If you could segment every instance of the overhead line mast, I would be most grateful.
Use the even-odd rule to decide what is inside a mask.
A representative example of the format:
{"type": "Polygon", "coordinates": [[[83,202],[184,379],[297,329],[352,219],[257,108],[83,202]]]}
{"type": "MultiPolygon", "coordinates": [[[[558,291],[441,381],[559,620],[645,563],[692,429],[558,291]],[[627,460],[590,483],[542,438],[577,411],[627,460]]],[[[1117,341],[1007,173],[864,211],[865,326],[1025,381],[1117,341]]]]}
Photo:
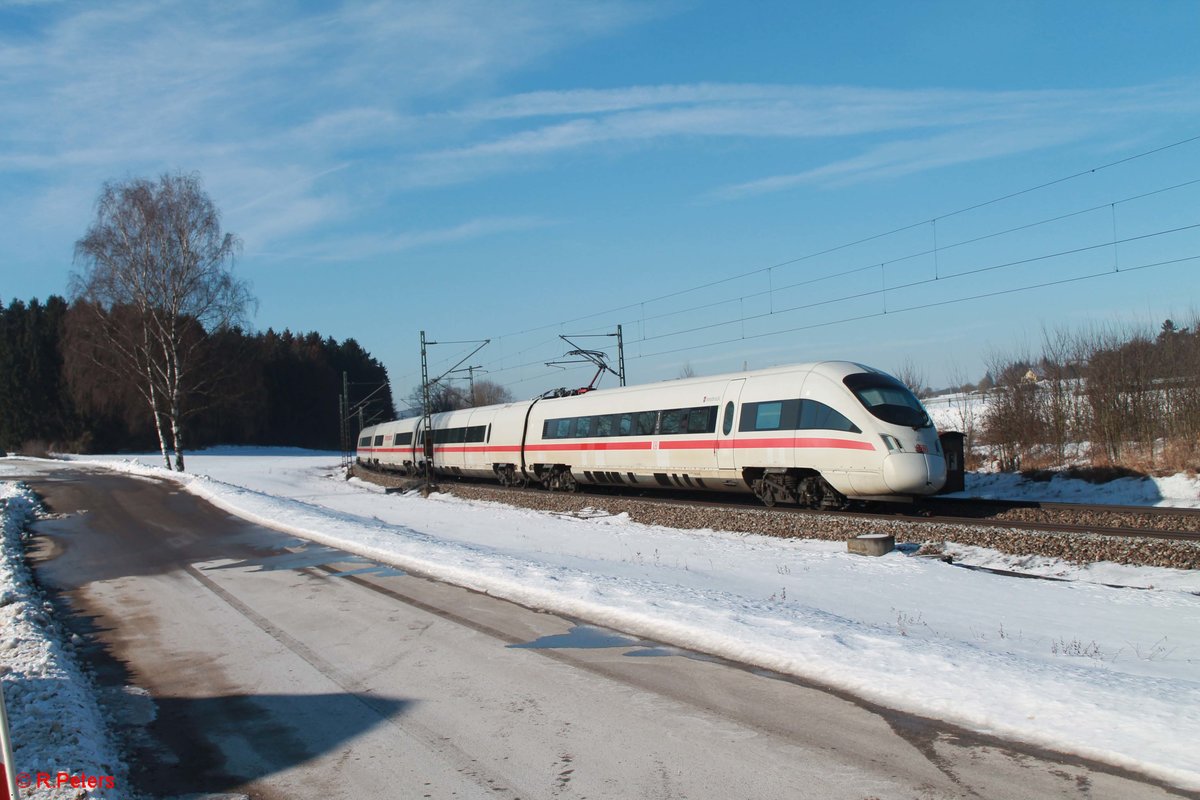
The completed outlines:
{"type": "Polygon", "coordinates": [[[618,343],[618,370],[613,370],[608,364],[608,355],[603,351],[582,348],[565,335],[560,334],[559,338],[576,348],[564,354],[564,358],[575,356],[572,360],[545,362],[547,366],[564,366],[572,364],[589,363],[596,365],[598,369],[591,381],[584,391],[589,391],[595,388],[596,382],[605,371],[611,372],[618,377],[619,385],[623,387],[626,385],[622,327],[618,324],[616,333],[572,335],[576,338],[617,337],[618,343]]]}
{"type": "Polygon", "coordinates": [[[420,333],[422,380],[422,395],[423,409],[421,426],[423,430],[424,454],[426,459],[424,493],[434,490],[433,478],[434,464],[434,445],[431,418],[432,414],[430,392],[431,387],[453,372],[470,359],[491,341],[490,339],[482,340],[443,342],[427,341],[425,332],[423,329],[420,333]],[[430,380],[428,370],[427,347],[440,344],[477,344],[477,347],[436,378],[430,380]]]}

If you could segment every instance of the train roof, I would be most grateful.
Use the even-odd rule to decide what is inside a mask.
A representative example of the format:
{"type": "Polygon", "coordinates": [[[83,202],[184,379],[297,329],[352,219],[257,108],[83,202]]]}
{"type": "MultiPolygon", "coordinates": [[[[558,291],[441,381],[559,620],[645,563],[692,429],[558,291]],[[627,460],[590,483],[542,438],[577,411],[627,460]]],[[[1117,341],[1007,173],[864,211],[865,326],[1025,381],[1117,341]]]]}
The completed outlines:
{"type": "Polygon", "coordinates": [[[610,387],[589,391],[588,395],[625,391],[642,388],[672,386],[681,386],[731,380],[742,378],[775,376],[798,373],[818,372],[838,380],[848,375],[863,372],[881,373],[881,370],[856,362],[837,360],[828,360],[770,367],[756,370],[731,372],[705,376],[671,379],[619,387],[610,387]]]}

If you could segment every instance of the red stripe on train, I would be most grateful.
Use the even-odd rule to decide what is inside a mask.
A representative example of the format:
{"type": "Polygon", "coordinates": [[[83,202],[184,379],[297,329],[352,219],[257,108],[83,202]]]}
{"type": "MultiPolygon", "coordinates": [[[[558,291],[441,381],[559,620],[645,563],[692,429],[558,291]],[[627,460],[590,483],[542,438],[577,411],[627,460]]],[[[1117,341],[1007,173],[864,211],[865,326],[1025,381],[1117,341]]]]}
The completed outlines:
{"type": "MultiPolygon", "coordinates": [[[[788,438],[779,437],[775,438],[751,438],[716,440],[660,440],[659,450],[769,449],[774,448],[810,448],[843,449],[872,451],[876,449],[870,442],[821,437],[804,437],[788,438]]],[[[539,444],[531,443],[526,446],[526,451],[555,452],[615,451],[643,451],[653,449],[653,441],[633,441],[629,442],[592,442],[539,444]]],[[[496,445],[471,447],[435,447],[435,452],[446,453],[482,453],[486,452],[509,453],[521,452],[520,445],[496,445]]],[[[412,448],[360,447],[361,451],[381,453],[412,452],[412,448]]]]}
{"type": "Polygon", "coordinates": [[[525,450],[542,451],[597,451],[620,450],[652,450],[652,441],[635,441],[619,442],[592,442],[541,444],[528,444],[525,450]]]}
{"type": "Polygon", "coordinates": [[[746,449],[785,448],[816,448],[870,450],[876,449],[868,442],[830,438],[805,437],[803,438],[789,438],[706,440],[662,441],[659,445],[659,450],[746,449]]]}

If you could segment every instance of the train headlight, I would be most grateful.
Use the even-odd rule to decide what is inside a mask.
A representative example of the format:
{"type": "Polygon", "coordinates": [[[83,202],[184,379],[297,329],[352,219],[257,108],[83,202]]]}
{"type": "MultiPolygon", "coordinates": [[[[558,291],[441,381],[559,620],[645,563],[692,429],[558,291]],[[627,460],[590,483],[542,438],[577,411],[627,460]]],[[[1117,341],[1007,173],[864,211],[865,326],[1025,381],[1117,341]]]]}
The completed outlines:
{"type": "Polygon", "coordinates": [[[889,452],[902,452],[903,449],[898,439],[888,434],[879,434],[889,452]]]}

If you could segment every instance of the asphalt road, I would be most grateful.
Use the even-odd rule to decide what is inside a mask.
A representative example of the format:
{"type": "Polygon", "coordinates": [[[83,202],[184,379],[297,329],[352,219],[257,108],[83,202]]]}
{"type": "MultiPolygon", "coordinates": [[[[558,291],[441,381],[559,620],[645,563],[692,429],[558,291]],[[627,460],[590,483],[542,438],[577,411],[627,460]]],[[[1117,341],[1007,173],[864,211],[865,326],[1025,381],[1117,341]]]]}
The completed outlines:
{"type": "Polygon", "coordinates": [[[37,575],[87,644],[81,650],[95,668],[103,702],[119,724],[136,788],[158,797],[203,793],[239,793],[258,798],[782,798],[1157,798],[1181,795],[1115,768],[982,736],[932,720],[882,709],[818,687],[661,646],[416,576],[241,521],[165,482],[106,473],[31,467],[26,479],[60,518],[39,522],[32,558],[37,575]]]}

